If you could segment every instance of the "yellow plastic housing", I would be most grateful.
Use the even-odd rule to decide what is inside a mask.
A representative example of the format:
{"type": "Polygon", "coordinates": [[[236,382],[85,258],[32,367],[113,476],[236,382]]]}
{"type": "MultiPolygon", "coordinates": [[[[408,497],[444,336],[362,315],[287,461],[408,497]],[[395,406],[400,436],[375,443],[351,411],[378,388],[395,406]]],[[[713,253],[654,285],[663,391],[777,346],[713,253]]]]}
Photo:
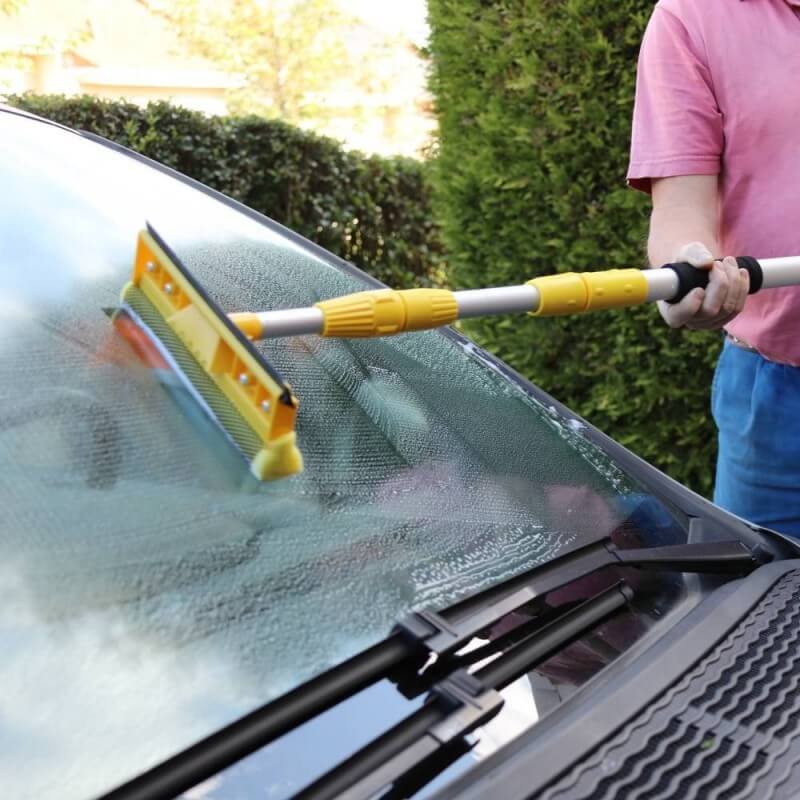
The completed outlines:
{"type": "Polygon", "coordinates": [[[324,319],[322,335],[330,337],[361,338],[390,335],[439,327],[455,321],[458,315],[457,303],[452,291],[437,289],[422,289],[400,290],[384,289],[357,293],[316,303],[315,307],[322,311],[324,319]]]}
{"type": "Polygon", "coordinates": [[[590,311],[633,306],[646,302],[648,291],[648,285],[643,272],[638,269],[615,269],[603,271],[580,273],[573,272],[538,278],[528,281],[528,285],[535,287],[539,294],[539,307],[530,313],[535,316],[555,316],[581,313],[590,311]]]}
{"type": "Polygon", "coordinates": [[[256,436],[261,448],[254,454],[249,455],[251,472],[261,481],[296,474],[303,469],[302,457],[296,442],[295,425],[298,403],[293,394],[289,394],[291,402],[283,402],[288,388],[272,377],[249,346],[231,331],[181,270],[169,257],[147,231],[142,231],[139,236],[133,272],[132,282],[143,294],[256,436]]]}
{"type": "Polygon", "coordinates": [[[228,315],[230,320],[251,340],[261,338],[263,333],[263,328],[260,320],[257,314],[250,312],[236,312],[228,315]]]}

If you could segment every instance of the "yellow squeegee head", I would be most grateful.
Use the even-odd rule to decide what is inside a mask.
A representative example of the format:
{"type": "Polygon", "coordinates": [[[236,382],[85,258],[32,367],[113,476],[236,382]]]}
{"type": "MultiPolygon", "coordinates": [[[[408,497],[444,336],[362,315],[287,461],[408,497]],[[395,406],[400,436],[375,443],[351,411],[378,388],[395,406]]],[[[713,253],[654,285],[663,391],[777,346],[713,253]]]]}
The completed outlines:
{"type": "Polygon", "coordinates": [[[183,381],[249,462],[251,472],[261,481],[295,474],[302,470],[302,457],[297,446],[294,428],[298,403],[290,387],[198,284],[150,225],[139,234],[132,279],[122,290],[122,306],[134,315],[173,365],[183,381]]]}

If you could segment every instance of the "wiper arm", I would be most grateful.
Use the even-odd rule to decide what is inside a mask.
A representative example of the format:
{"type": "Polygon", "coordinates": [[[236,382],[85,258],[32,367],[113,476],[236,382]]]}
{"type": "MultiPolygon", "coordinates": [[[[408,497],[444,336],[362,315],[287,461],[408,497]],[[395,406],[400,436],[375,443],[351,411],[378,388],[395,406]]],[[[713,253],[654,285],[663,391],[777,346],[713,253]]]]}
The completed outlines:
{"type": "Polygon", "coordinates": [[[443,614],[420,612],[412,615],[401,625],[405,632],[424,644],[428,652],[438,655],[433,675],[447,675],[432,687],[428,700],[423,707],[300,792],[294,800],[366,800],[380,795],[385,800],[409,797],[471,748],[465,737],[500,713],[504,701],[498,691],[534,668],[633,600],[633,590],[622,582],[583,603],[518,641],[492,662],[471,674],[461,667],[447,674],[447,658],[486,628],[529,601],[606,566],[626,566],[652,570],[731,574],[749,571],[760,564],[753,552],[739,542],[703,543],[653,548],[619,550],[607,540],[579,552],[579,558],[566,557],[535,577],[529,575],[521,588],[478,607],[472,614],[464,609],[475,606],[471,600],[447,610],[448,615],[460,610],[464,615],[460,621],[448,621],[443,614]]]}
{"type": "Polygon", "coordinates": [[[426,689],[425,677],[417,674],[433,653],[439,663],[435,674],[441,674],[443,664],[475,636],[530,601],[606,567],[636,567],[640,569],[702,573],[747,574],[773,557],[767,551],[751,550],[739,541],[619,550],[607,538],[559,557],[439,612],[419,611],[402,621],[387,639],[307,682],[105,795],[106,800],[170,800],[225,768],[386,677],[405,684],[403,691],[410,696],[426,689]]]}
{"type": "Polygon", "coordinates": [[[454,605],[441,613],[423,611],[414,613],[400,624],[401,630],[438,657],[446,656],[463,646],[479,633],[503,617],[535,599],[606,567],[634,567],[647,570],[710,574],[746,574],[772,558],[769,553],[753,551],[739,541],[688,544],[649,548],[617,549],[608,538],[569,553],[541,567],[516,577],[454,605]]]}
{"type": "Polygon", "coordinates": [[[295,796],[295,800],[366,800],[378,796],[384,798],[409,797],[471,748],[465,736],[491,720],[503,707],[503,699],[499,691],[541,663],[630,602],[635,593],[621,582],[566,613],[535,634],[525,639],[486,666],[471,674],[461,668],[433,687],[427,702],[419,709],[295,796]]]}

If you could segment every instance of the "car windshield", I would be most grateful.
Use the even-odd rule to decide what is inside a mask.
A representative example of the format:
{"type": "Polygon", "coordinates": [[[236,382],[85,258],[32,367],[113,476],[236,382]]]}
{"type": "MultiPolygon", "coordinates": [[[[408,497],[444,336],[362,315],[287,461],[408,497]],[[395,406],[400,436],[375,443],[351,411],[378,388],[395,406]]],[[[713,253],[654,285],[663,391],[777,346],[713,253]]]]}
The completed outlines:
{"type": "Polygon", "coordinates": [[[108,790],[385,636],[410,609],[443,607],[595,538],[611,534],[636,515],[644,540],[678,541],[683,534],[664,508],[583,435],[582,424],[541,402],[459,337],[430,331],[382,340],[340,341],[296,337],[257,345],[282,372],[300,399],[298,434],[306,470],[299,476],[260,485],[244,462],[190,398],[165,389],[164,376],[142,364],[107,316],[129,275],[138,231],[149,221],[213,298],[228,312],[302,306],[364,287],[358,272],[264,220],[143,162],[57,127],[10,113],[0,113],[0,239],[3,245],[0,291],[0,535],[2,546],[0,771],[5,796],[73,798],[108,790]]]}

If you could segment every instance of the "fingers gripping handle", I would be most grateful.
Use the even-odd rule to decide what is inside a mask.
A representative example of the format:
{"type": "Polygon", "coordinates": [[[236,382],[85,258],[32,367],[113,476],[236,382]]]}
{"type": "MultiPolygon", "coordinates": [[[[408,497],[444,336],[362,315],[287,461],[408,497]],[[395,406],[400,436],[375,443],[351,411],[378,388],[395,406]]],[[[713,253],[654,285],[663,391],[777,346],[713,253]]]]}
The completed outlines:
{"type": "MultiPolygon", "coordinates": [[[[677,294],[666,302],[673,304],[680,302],[690,292],[696,288],[707,288],[710,270],[699,269],[685,262],[663,265],[667,269],[672,269],[678,277],[679,287],[677,294]]],[[[758,260],[748,256],[736,258],[739,267],[747,270],[750,278],[749,294],[755,294],[763,285],[763,270],[758,260]]]]}

